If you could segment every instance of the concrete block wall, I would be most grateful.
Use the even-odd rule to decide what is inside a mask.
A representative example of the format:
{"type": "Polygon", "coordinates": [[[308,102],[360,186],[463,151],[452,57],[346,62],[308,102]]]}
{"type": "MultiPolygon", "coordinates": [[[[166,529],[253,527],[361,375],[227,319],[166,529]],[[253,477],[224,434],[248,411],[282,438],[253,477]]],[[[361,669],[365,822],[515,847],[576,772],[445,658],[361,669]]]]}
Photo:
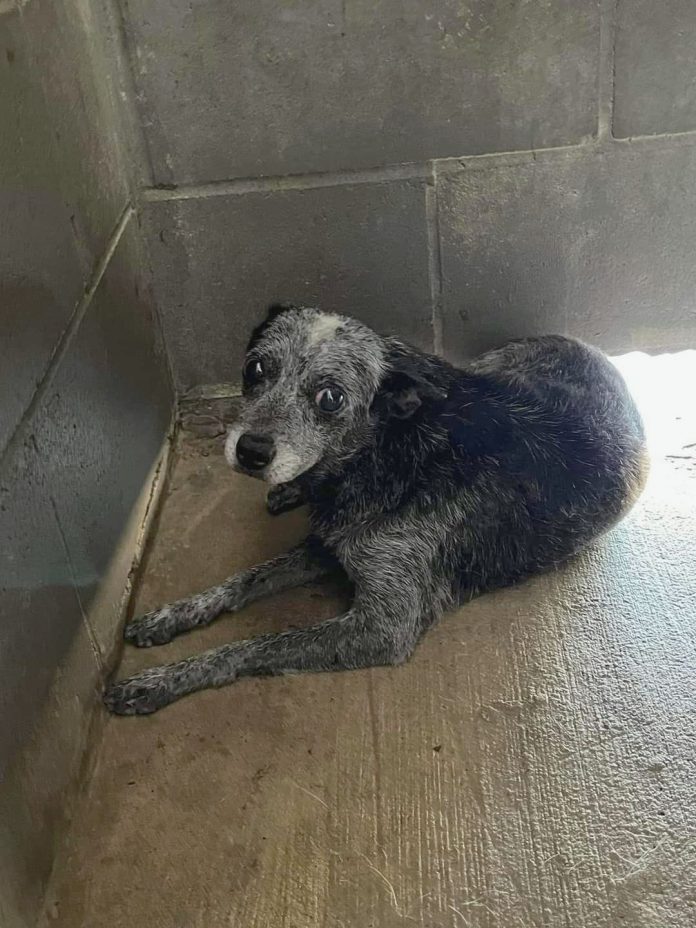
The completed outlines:
{"type": "Polygon", "coordinates": [[[505,338],[544,331],[568,332],[591,340],[610,351],[675,349],[695,342],[694,282],[696,167],[696,5],[688,0],[431,0],[236,0],[128,0],[124,7],[149,179],[142,195],[156,291],[179,389],[236,379],[248,329],[268,300],[291,298],[353,313],[378,327],[460,360],[505,338]]]}
{"type": "Polygon", "coordinates": [[[170,415],[172,391],[156,319],[159,311],[177,389],[236,380],[249,328],[269,301],[289,298],[355,314],[378,328],[459,360],[510,336],[558,330],[586,337],[610,351],[675,349],[696,343],[693,256],[696,252],[696,3],[681,0],[287,0],[0,0],[0,708],[0,924],[23,928],[32,921],[72,795],[102,677],[109,663],[139,534],[170,415]]]}
{"type": "Polygon", "coordinates": [[[131,570],[171,414],[172,391],[154,307],[135,204],[140,183],[138,145],[128,98],[130,71],[121,52],[120,12],[109,0],[0,0],[0,719],[0,926],[26,928],[33,924],[61,831],[72,806],[89,728],[115,644],[131,570]]]}

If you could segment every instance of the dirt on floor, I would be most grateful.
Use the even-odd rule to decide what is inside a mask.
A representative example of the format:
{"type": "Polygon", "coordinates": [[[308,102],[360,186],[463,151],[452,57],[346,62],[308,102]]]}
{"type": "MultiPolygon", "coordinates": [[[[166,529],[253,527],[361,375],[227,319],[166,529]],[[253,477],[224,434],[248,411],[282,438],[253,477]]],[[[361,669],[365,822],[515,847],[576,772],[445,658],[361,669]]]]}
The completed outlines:
{"type": "MultiPolygon", "coordinates": [[[[46,921],[57,928],[356,928],[685,928],[696,924],[696,565],[696,469],[684,455],[657,462],[647,492],[631,515],[587,553],[561,570],[473,602],[439,623],[405,667],[337,674],[244,680],[228,688],[193,695],[151,717],[107,719],[95,767],[50,888],[46,921]]],[[[199,589],[290,546],[305,530],[302,512],[273,519],[264,512],[264,487],[231,472],[222,457],[219,430],[204,422],[203,437],[181,436],[166,498],[135,601],[137,613],[199,589]]],[[[346,592],[320,585],[277,596],[160,649],[125,649],[119,676],[229,641],[330,616],[340,608],[346,592]]]]}

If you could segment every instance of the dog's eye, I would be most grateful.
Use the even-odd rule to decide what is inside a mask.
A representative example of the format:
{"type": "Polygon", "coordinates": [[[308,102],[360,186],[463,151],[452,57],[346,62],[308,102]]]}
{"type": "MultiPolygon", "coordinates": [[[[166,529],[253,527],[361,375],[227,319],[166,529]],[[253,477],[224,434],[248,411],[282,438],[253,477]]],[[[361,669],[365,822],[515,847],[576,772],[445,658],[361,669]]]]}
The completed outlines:
{"type": "Polygon", "coordinates": [[[246,385],[251,386],[259,384],[265,378],[265,370],[262,362],[258,359],[252,359],[246,363],[243,372],[243,378],[246,385]]]}
{"type": "Polygon", "coordinates": [[[331,386],[324,388],[318,392],[315,398],[315,402],[322,412],[331,413],[338,411],[343,404],[345,398],[343,392],[337,387],[331,386]]]}

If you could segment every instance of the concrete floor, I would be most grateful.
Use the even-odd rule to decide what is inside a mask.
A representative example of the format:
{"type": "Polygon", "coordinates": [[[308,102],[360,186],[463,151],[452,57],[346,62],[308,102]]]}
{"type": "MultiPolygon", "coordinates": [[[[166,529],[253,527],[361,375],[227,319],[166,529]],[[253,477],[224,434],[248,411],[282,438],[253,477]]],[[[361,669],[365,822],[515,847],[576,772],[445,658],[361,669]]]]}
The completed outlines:
{"type": "MultiPolygon", "coordinates": [[[[151,717],[108,719],[90,783],[51,884],[46,920],[57,928],[386,928],[414,925],[430,928],[683,928],[696,924],[696,752],[695,631],[696,463],[689,450],[656,462],[647,493],[631,515],[587,554],[561,571],[475,601],[434,628],[409,664],[397,669],[243,681],[227,689],[194,695],[151,717]]],[[[183,437],[135,606],[138,612],[211,584],[235,570],[287,548],[303,530],[302,513],[271,520],[263,510],[263,487],[229,472],[216,441],[183,437]]],[[[125,650],[120,674],[248,635],[313,621],[336,612],[341,592],[318,586],[277,597],[159,650],[125,650]]],[[[679,448],[696,440],[682,431],[679,448]]]]}

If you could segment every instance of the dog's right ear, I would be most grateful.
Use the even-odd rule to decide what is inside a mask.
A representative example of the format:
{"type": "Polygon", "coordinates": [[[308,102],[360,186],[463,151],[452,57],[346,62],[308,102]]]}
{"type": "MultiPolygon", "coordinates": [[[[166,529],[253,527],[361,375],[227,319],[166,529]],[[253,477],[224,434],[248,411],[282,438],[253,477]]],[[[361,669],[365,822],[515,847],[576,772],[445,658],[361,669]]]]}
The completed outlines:
{"type": "Polygon", "coordinates": [[[255,346],[267,329],[276,318],[283,313],[298,308],[295,304],[287,302],[285,303],[278,303],[272,304],[268,307],[266,318],[258,325],[253,329],[250,339],[246,349],[247,353],[255,346]]]}
{"type": "Polygon", "coordinates": [[[387,417],[405,420],[413,416],[423,405],[436,403],[446,398],[446,391],[439,386],[429,377],[426,366],[418,363],[417,359],[405,354],[398,353],[391,356],[389,367],[383,379],[373,402],[373,409],[387,417]]]}

